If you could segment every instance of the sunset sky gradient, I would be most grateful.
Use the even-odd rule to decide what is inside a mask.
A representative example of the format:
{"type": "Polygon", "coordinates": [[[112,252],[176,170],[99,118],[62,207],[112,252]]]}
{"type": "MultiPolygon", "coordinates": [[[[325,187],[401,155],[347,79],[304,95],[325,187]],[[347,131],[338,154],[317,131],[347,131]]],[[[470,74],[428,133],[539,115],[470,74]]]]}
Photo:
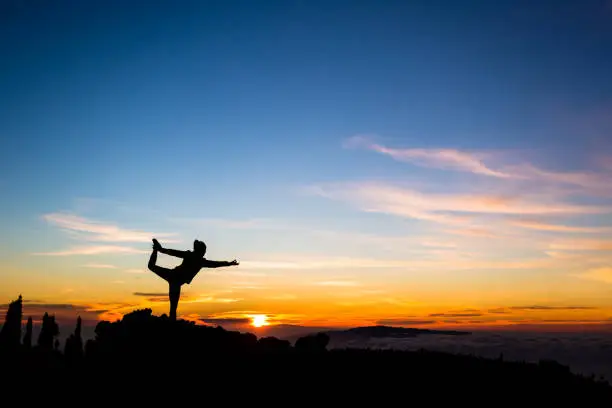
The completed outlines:
{"type": "MultiPolygon", "coordinates": [[[[0,138],[0,226],[0,305],[24,294],[26,316],[52,312],[62,319],[114,319],[135,308],[152,307],[155,313],[168,313],[167,284],[146,269],[153,236],[169,248],[190,249],[195,238],[207,242],[209,260],[239,260],[241,266],[204,270],[184,289],[178,315],[201,322],[241,325],[251,315],[266,315],[269,323],[326,326],[385,324],[421,327],[569,329],[612,328],[612,3],[604,1],[482,1],[459,2],[339,1],[213,1],[155,2],[145,8],[137,2],[3,2],[0,6],[0,138]]],[[[176,266],[179,260],[160,254],[159,263],[176,266]]]]}

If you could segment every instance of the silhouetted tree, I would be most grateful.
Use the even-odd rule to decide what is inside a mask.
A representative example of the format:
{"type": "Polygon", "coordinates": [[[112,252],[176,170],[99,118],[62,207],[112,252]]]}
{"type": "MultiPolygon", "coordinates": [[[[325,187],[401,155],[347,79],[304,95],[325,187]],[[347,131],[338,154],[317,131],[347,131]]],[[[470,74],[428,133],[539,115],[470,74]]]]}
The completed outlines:
{"type": "Polygon", "coordinates": [[[41,331],[38,338],[38,346],[43,349],[48,350],[52,350],[54,345],[54,340],[57,335],[59,335],[59,329],[58,325],[55,320],[55,316],[50,316],[46,312],[43,317],[41,331]]]}
{"type": "Polygon", "coordinates": [[[28,317],[28,320],[26,326],[26,332],[23,339],[23,343],[24,347],[29,348],[27,349],[31,348],[32,344],[32,338],[33,324],[32,317],[28,317]]]}
{"type": "Polygon", "coordinates": [[[70,335],[66,341],[64,353],[66,358],[69,363],[74,363],[80,360],[83,356],[83,343],[81,335],[82,320],[80,316],[77,319],[77,324],[74,333],[70,335]]]}
{"type": "Polygon", "coordinates": [[[320,352],[325,351],[330,339],[328,335],[324,333],[317,333],[317,334],[305,336],[298,339],[295,344],[295,348],[300,351],[315,352],[320,352]]]}
{"type": "Polygon", "coordinates": [[[15,348],[19,347],[21,339],[22,304],[22,296],[19,294],[19,298],[8,305],[8,309],[5,318],[5,322],[0,332],[0,345],[9,348],[15,348]]]}

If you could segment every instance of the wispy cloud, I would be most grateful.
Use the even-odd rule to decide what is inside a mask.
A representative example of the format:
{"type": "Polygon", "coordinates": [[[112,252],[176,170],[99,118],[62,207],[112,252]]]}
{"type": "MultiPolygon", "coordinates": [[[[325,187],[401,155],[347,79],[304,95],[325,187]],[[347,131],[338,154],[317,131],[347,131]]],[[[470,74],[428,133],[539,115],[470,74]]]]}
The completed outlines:
{"type": "Polygon", "coordinates": [[[84,267],[90,268],[107,269],[115,269],[116,267],[116,266],[108,264],[101,264],[93,263],[90,263],[82,265],[84,267]]]}
{"type": "Polygon", "coordinates": [[[495,151],[470,151],[447,148],[393,148],[375,142],[373,136],[355,136],[346,140],[342,145],[346,148],[358,148],[365,149],[389,156],[395,160],[405,162],[424,167],[465,172],[497,178],[526,180],[546,182],[556,184],[565,184],[577,186],[597,192],[609,190],[609,181],[612,174],[609,165],[610,159],[606,158],[598,160],[602,165],[599,171],[584,171],[580,172],[554,171],[542,169],[530,163],[499,164],[495,166],[490,163],[502,156],[505,152],[495,151]]]}
{"type": "Polygon", "coordinates": [[[434,240],[436,239],[428,240],[426,239],[421,242],[422,245],[426,247],[443,248],[455,248],[457,247],[457,243],[450,241],[434,240]]]}
{"type": "Polygon", "coordinates": [[[599,155],[595,161],[600,167],[612,173],[612,155],[599,155]]]}
{"type": "MultiPolygon", "coordinates": [[[[308,236],[315,240],[323,239],[332,241],[341,241],[347,243],[364,244],[386,248],[394,247],[401,248],[420,246],[430,248],[451,248],[457,246],[453,242],[434,237],[430,238],[426,237],[403,236],[399,235],[392,236],[361,232],[357,230],[335,230],[320,228],[304,221],[273,219],[236,220],[228,219],[174,219],[174,221],[189,222],[189,225],[197,225],[216,226],[227,228],[262,230],[282,230],[289,231],[297,236],[308,236]]],[[[242,274],[254,276],[250,272],[232,271],[218,271],[210,270],[210,274],[234,275],[238,276],[242,274]]],[[[244,268],[246,260],[241,263],[244,268]]]]}
{"type": "Polygon", "coordinates": [[[297,299],[297,296],[292,294],[281,294],[277,295],[269,296],[266,298],[272,300],[277,300],[284,301],[293,300],[297,299]]]}
{"type": "Polygon", "coordinates": [[[552,258],[563,259],[571,260],[572,259],[579,259],[584,257],[585,256],[581,253],[571,253],[559,251],[545,251],[544,253],[548,256],[552,258]]]}
{"type": "Polygon", "coordinates": [[[90,246],[81,246],[69,248],[69,249],[52,252],[43,252],[35,253],[32,255],[64,256],[79,255],[117,254],[136,254],[147,253],[148,251],[138,249],[130,247],[111,245],[92,245],[90,246]]]}
{"type": "Polygon", "coordinates": [[[305,257],[280,256],[260,261],[253,261],[245,262],[244,265],[254,269],[260,268],[269,269],[316,269],[323,270],[337,268],[341,269],[360,268],[369,268],[382,269],[391,268],[421,270],[430,269],[460,270],[481,269],[515,269],[554,268],[559,266],[556,260],[550,257],[527,259],[513,259],[491,260],[479,258],[465,258],[448,256],[436,259],[385,259],[363,258],[315,257],[305,257]]]}
{"type": "Polygon", "coordinates": [[[372,182],[348,183],[318,185],[310,191],[324,197],[349,203],[367,212],[384,213],[397,216],[420,219],[449,224],[468,224],[476,214],[509,215],[565,215],[588,214],[603,214],[612,212],[612,207],[583,205],[560,202],[556,200],[539,197],[530,200],[523,195],[449,194],[437,193],[425,193],[395,185],[372,182]]]}
{"type": "Polygon", "coordinates": [[[324,286],[345,287],[353,287],[360,286],[360,283],[355,281],[347,280],[329,280],[327,281],[323,281],[315,282],[316,285],[324,286]]]}
{"type": "Polygon", "coordinates": [[[456,235],[471,237],[490,238],[497,238],[501,235],[499,231],[493,231],[493,230],[481,227],[466,227],[464,228],[458,228],[445,230],[446,233],[456,235]]]}
{"type": "Polygon", "coordinates": [[[553,250],[585,251],[608,251],[612,250],[612,240],[583,239],[558,239],[549,244],[549,248],[553,250]]]}
{"type": "MultiPolygon", "coordinates": [[[[164,303],[169,302],[169,297],[170,296],[166,295],[165,296],[151,297],[146,298],[147,303],[148,302],[155,303],[164,303]]],[[[180,296],[180,300],[184,301],[190,298],[186,295],[182,294],[180,296]]]]}
{"type": "Polygon", "coordinates": [[[278,220],[263,218],[257,218],[241,220],[220,218],[171,218],[170,221],[183,224],[222,228],[225,229],[284,229],[288,227],[285,223],[278,220]]]}
{"type": "Polygon", "coordinates": [[[590,280],[612,284],[612,267],[602,267],[600,268],[594,268],[578,274],[574,274],[573,276],[584,279],[590,280]]]}
{"type": "Polygon", "coordinates": [[[588,306],[558,306],[536,305],[530,305],[526,306],[513,306],[509,309],[516,310],[539,310],[537,311],[546,310],[595,310],[599,308],[588,306]]]}
{"type": "Polygon", "coordinates": [[[254,260],[241,263],[245,268],[260,269],[317,269],[348,268],[404,268],[413,266],[420,261],[390,260],[370,258],[332,257],[306,257],[284,256],[277,256],[270,259],[254,260]]]}
{"type": "Polygon", "coordinates": [[[131,269],[126,269],[124,272],[132,274],[144,274],[148,273],[144,268],[138,269],[140,268],[129,268],[131,269]]]}
{"type": "MultiPolygon", "coordinates": [[[[177,235],[168,233],[155,233],[126,229],[120,227],[115,225],[92,220],[72,214],[66,213],[50,213],[42,216],[44,220],[64,231],[68,232],[72,237],[81,240],[97,242],[101,244],[95,244],[82,246],[78,246],[63,250],[48,252],[39,252],[34,255],[64,256],[81,255],[118,254],[135,254],[146,253],[146,251],[122,245],[116,245],[128,242],[149,242],[154,236],[164,238],[168,243],[169,237],[177,235]]],[[[100,264],[88,264],[88,267],[108,268],[110,265],[100,264]]]]}
{"type": "Polygon", "coordinates": [[[209,296],[200,296],[186,301],[185,303],[232,303],[239,302],[243,300],[242,298],[228,298],[209,296]]]}
{"type": "Polygon", "coordinates": [[[266,288],[267,287],[260,284],[251,282],[233,282],[231,286],[230,285],[231,289],[242,290],[261,290],[266,288]]]}
{"type": "Polygon", "coordinates": [[[72,214],[66,213],[50,213],[42,216],[43,219],[51,224],[56,226],[63,230],[76,234],[80,238],[90,241],[105,242],[149,242],[154,237],[163,238],[167,242],[171,242],[171,237],[177,235],[172,233],[157,233],[126,229],[113,224],[92,220],[72,214]]]}
{"type": "MultiPolygon", "coordinates": [[[[214,269],[207,272],[210,275],[235,276],[242,277],[256,278],[269,276],[269,273],[260,272],[238,271],[215,271],[214,269]]],[[[242,262],[241,264],[243,267],[244,265],[242,262]]]]}
{"type": "Polygon", "coordinates": [[[596,233],[611,232],[612,228],[604,227],[587,227],[573,226],[554,224],[549,223],[537,220],[517,220],[513,221],[510,221],[510,224],[524,228],[538,230],[556,232],[585,233],[596,233]]]}
{"type": "Polygon", "coordinates": [[[483,158],[487,157],[487,153],[462,151],[453,149],[432,149],[414,148],[400,149],[387,147],[383,145],[375,143],[370,137],[359,136],[355,136],[345,141],[344,148],[361,148],[371,150],[389,156],[398,161],[407,162],[421,166],[442,169],[448,169],[464,171],[493,177],[506,178],[512,177],[511,175],[492,169],[483,163],[483,158]]]}
{"type": "Polygon", "coordinates": [[[313,269],[336,268],[400,268],[408,266],[405,261],[397,260],[384,260],[369,258],[322,257],[303,257],[299,258],[291,257],[286,257],[285,259],[281,258],[274,259],[245,261],[241,263],[245,268],[260,269],[313,269]]]}
{"type": "Polygon", "coordinates": [[[452,318],[459,317],[478,317],[483,315],[480,313],[432,313],[434,314],[429,314],[429,317],[454,317],[452,318]]]}
{"type": "Polygon", "coordinates": [[[488,308],[487,313],[494,314],[510,314],[511,312],[505,308],[496,308],[492,309],[489,309],[488,308]]]}
{"type": "Polygon", "coordinates": [[[610,185],[609,181],[612,174],[605,172],[558,172],[544,170],[530,164],[522,164],[520,165],[514,165],[509,168],[517,177],[559,184],[565,184],[578,186],[596,192],[600,192],[608,190],[610,185]]]}

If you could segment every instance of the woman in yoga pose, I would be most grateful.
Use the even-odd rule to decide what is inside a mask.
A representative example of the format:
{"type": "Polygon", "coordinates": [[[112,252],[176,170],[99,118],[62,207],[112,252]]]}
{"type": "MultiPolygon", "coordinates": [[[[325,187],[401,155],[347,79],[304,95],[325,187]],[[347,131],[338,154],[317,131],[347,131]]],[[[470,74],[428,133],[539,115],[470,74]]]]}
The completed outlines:
{"type": "Polygon", "coordinates": [[[202,268],[213,268],[237,265],[240,264],[235,260],[230,262],[224,261],[212,261],[204,258],[206,251],[206,246],[204,242],[197,240],[194,241],[193,251],[181,251],[162,247],[160,243],[155,239],[153,239],[153,251],[149,259],[148,268],[153,272],[169,283],[170,317],[171,320],[176,320],[176,315],[182,284],[189,284],[202,268]],[[157,252],[177,257],[182,258],[183,262],[175,268],[171,269],[166,268],[156,265],[157,257],[157,252]]]}

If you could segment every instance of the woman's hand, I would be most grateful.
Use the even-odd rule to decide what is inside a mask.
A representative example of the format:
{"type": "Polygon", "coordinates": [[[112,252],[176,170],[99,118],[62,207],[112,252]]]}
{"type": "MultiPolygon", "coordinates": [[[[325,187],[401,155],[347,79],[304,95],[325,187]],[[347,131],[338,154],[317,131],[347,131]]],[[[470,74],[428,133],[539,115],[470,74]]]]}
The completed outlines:
{"type": "Polygon", "coordinates": [[[156,250],[160,250],[162,247],[160,243],[155,239],[153,239],[153,249],[156,250]]]}

